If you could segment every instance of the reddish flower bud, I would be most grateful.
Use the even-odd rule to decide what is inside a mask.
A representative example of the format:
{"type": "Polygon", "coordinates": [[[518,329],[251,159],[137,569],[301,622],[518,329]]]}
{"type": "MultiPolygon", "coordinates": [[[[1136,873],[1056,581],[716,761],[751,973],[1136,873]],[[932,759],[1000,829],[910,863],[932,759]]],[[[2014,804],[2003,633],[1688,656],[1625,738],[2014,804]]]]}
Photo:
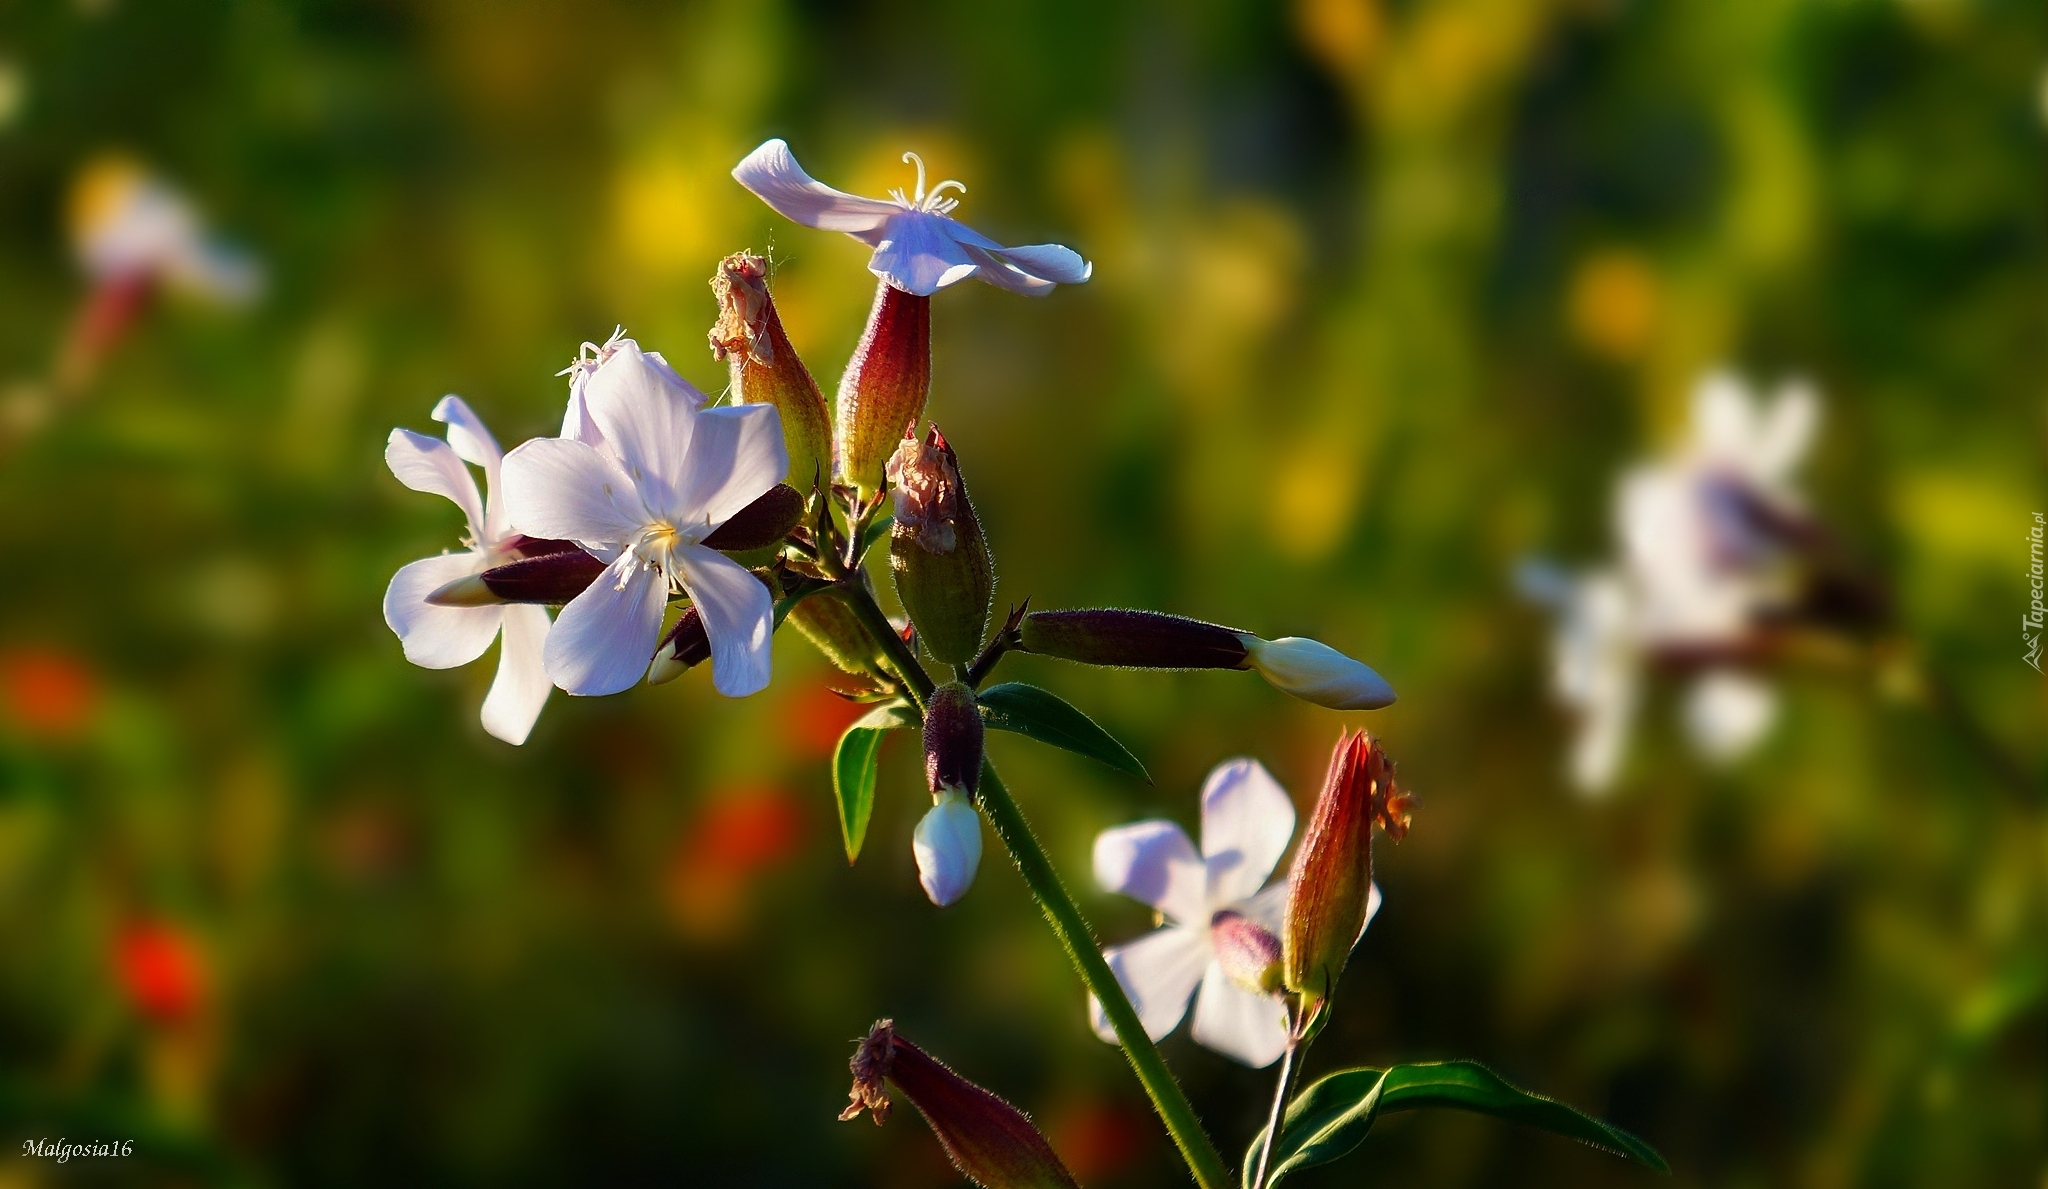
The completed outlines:
{"type": "Polygon", "coordinates": [[[443,605],[483,605],[493,602],[564,604],[578,596],[605,571],[605,563],[578,547],[524,559],[488,569],[470,579],[459,579],[428,595],[427,602],[443,605]],[[488,591],[489,599],[474,594],[476,584],[488,591]]]}
{"type": "Polygon", "coordinates": [[[1282,984],[1283,947],[1280,939],[1264,926],[1238,912],[1224,911],[1216,914],[1211,923],[1211,936],[1215,955],[1221,969],[1233,982],[1256,993],[1267,994],[1278,992],[1282,984]]]}
{"type": "Polygon", "coordinates": [[[923,733],[928,788],[935,796],[946,790],[961,791],[971,796],[976,792],[983,760],[984,742],[984,724],[974,692],[958,681],[939,686],[932,694],[924,714],[923,733]]]}
{"type": "Polygon", "coordinates": [[[1241,632],[1212,623],[1151,611],[1112,609],[1033,612],[1025,616],[1019,627],[1022,650],[1095,665],[1155,669],[1239,669],[1247,667],[1249,651],[1241,632]]]}
{"type": "Polygon", "coordinates": [[[780,544],[802,520],[805,512],[805,497],[790,484],[777,484],[724,522],[704,539],[703,544],[712,549],[731,552],[742,552],[780,544]]]}
{"type": "Polygon", "coordinates": [[[830,414],[818,386],[790,343],[780,321],[767,285],[767,262],[760,256],[742,252],[725,258],[711,282],[721,315],[709,335],[713,356],[729,363],[732,389],[741,403],[766,403],[775,406],[780,414],[789,461],[788,480],[805,500],[816,485],[829,486],[832,476],[832,428],[830,414]]]}
{"type": "Polygon", "coordinates": [[[921,1049],[896,1034],[891,1019],[878,1020],[850,1063],[854,1077],[850,1104],[839,1116],[842,1121],[856,1119],[863,1110],[871,1111],[878,1125],[887,1119],[891,1105],[884,1081],[893,1083],[924,1117],[958,1170],[983,1189],[1079,1189],[1076,1181],[1026,1115],[999,1097],[965,1079],[921,1049]]]}
{"type": "Polygon", "coordinates": [[[1283,933],[1284,982],[1289,990],[1317,998],[1329,996],[1368,920],[1372,892],[1370,843],[1374,825],[1382,826],[1396,842],[1407,832],[1411,799],[1396,787],[1394,766],[1371,736],[1364,732],[1339,738],[1325,782],[1292,869],[1283,933]]]}
{"type": "Polygon", "coordinates": [[[923,443],[905,436],[886,468],[896,494],[890,553],[898,594],[928,652],[941,663],[964,664],[973,658],[981,646],[992,605],[994,585],[992,557],[961,478],[955,453],[935,426],[923,443]]]}
{"type": "Polygon", "coordinates": [[[684,609],[671,629],[662,639],[657,647],[646,678],[648,685],[658,685],[672,680],[710,657],[710,643],[699,612],[694,605],[684,609]]]}
{"type": "Polygon", "coordinates": [[[930,384],[930,297],[909,294],[882,281],[868,323],[841,380],[837,396],[838,453],[841,478],[855,486],[863,500],[882,487],[885,465],[899,442],[922,416],[930,384]]]}

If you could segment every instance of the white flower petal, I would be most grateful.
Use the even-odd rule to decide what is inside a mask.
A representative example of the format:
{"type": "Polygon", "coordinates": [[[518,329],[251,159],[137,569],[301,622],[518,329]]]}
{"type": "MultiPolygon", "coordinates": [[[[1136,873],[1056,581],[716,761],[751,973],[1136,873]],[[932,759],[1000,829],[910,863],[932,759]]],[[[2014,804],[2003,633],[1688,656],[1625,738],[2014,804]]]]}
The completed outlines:
{"type": "Polygon", "coordinates": [[[388,585],[383,607],[386,623],[401,640],[407,660],[422,667],[441,669],[467,664],[483,653],[499,630],[501,607],[445,607],[426,603],[424,597],[448,582],[482,571],[482,560],[477,553],[462,551],[418,560],[400,568],[388,585]]]}
{"type": "Polygon", "coordinates": [[[1777,486],[1787,481],[1807,452],[1817,431],[1820,415],[1819,398],[1810,384],[1792,381],[1782,386],[1769,408],[1758,417],[1750,462],[1750,472],[1760,482],[1777,486]]]}
{"type": "Polygon", "coordinates": [[[1207,871],[1207,902],[1218,907],[1248,898],[1260,890],[1285,851],[1296,824],[1296,811],[1286,792],[1263,766],[1253,759],[1243,758],[1220,764],[1209,773],[1202,792],[1202,849],[1207,871]]]}
{"type": "Polygon", "coordinates": [[[1289,879],[1284,878],[1269,885],[1249,898],[1229,906],[1277,935],[1283,931],[1286,904],[1291,885],[1289,879]]]}
{"type": "Polygon", "coordinates": [[[1200,1044],[1253,1068],[1264,1068],[1279,1059],[1286,1049],[1288,1034],[1285,1008],[1276,996],[1254,993],[1229,980],[1218,963],[1211,960],[1202,976],[1190,1035],[1200,1044]]]}
{"type": "Polygon", "coordinates": [[[481,722],[487,733],[514,746],[524,744],[553,687],[545,670],[544,647],[550,626],[546,610],[538,605],[516,604],[502,607],[502,629],[501,652],[497,674],[481,709],[481,722]]]}
{"type": "MultiPolygon", "coordinates": [[[[714,688],[728,697],[746,697],[766,687],[772,675],[773,598],[765,585],[749,571],[713,549],[691,545],[676,552],[682,580],[703,621],[711,650],[714,688]]],[[[652,651],[651,647],[638,663],[645,669],[652,651]]]]}
{"type": "Polygon", "coordinates": [[[786,142],[778,138],[766,141],[735,166],[731,176],[776,211],[798,223],[820,229],[860,235],[878,231],[888,219],[904,210],[894,202],[860,197],[831,188],[810,177],[795,160],[786,142]]]}
{"type": "Polygon", "coordinates": [[[1205,864],[1182,828],[1171,821],[1147,820],[1109,829],[1097,835],[1093,850],[1094,877],[1105,890],[1133,898],[1160,911],[1171,920],[1194,927],[1207,928],[1211,913],[1206,891],[1207,878],[1205,864]]]}
{"type": "Polygon", "coordinates": [[[1726,370],[1715,370],[1701,377],[1694,387],[1691,411],[1691,430],[1694,450],[1704,459],[1720,462],[1743,463],[1756,442],[1757,418],[1748,389],[1738,377],[1726,370]]]}
{"type": "Polygon", "coordinates": [[[482,499],[472,476],[454,449],[446,442],[401,428],[393,428],[387,443],[385,457],[388,467],[399,481],[413,490],[440,495],[457,504],[465,516],[471,540],[481,540],[485,517],[482,499]]]}
{"type": "MultiPolygon", "coordinates": [[[[1106,949],[1103,955],[1134,1007],[1149,1037],[1156,1041],[1171,1032],[1185,1015],[1188,1004],[1212,955],[1206,925],[1200,928],[1164,927],[1127,944],[1106,949]]],[[[1090,996],[1091,1028],[1106,1042],[1117,1043],[1115,1033],[1098,1001],[1090,996]]]]}
{"type": "Polygon", "coordinates": [[[608,346],[609,356],[590,375],[583,389],[587,412],[604,437],[605,443],[637,485],[649,509],[673,518],[677,514],[676,493],[687,481],[686,461],[703,395],[679,380],[672,369],[654,364],[632,339],[621,339],[608,346]]]}
{"type": "Polygon", "coordinates": [[[900,210],[889,221],[868,266],[873,274],[898,288],[915,295],[926,296],[975,274],[980,266],[957,239],[954,230],[960,226],[946,216],[926,212],[900,210]]]}
{"type": "Polygon", "coordinates": [[[942,907],[956,902],[971,888],[982,854],[981,820],[977,811],[959,791],[947,790],[917,824],[913,837],[913,850],[921,884],[931,902],[942,907]]]}
{"type": "Polygon", "coordinates": [[[676,494],[675,523],[720,525],[780,482],[787,474],[789,463],[779,412],[773,405],[760,403],[709,409],[698,415],[687,459],[683,486],[676,494]]]}
{"type": "MultiPolygon", "coordinates": [[[[619,692],[635,684],[647,668],[657,644],[667,592],[661,577],[629,553],[620,557],[591,586],[564,607],[547,636],[543,649],[545,668],[554,684],[574,695],[601,695],[619,692]]],[[[507,464],[519,457],[516,449],[507,464]]]]}
{"type": "Polygon", "coordinates": [[[654,517],[643,505],[631,478],[613,461],[596,448],[577,440],[542,438],[525,442],[506,456],[502,474],[508,518],[524,532],[539,537],[603,543],[629,542],[654,517]]]}
{"type": "Polygon", "coordinates": [[[977,276],[986,282],[1006,290],[1028,296],[1046,296],[1057,287],[1055,283],[1035,276],[1005,260],[999,250],[990,250],[963,244],[964,251],[978,266],[977,276]]]}
{"type": "Polygon", "coordinates": [[[1739,759],[1758,744],[1776,718],[1777,698],[1771,686],[1746,675],[1720,669],[1699,677],[1686,696],[1682,715],[1690,739],[1700,754],[1712,761],[1724,763],[1739,759]]]}
{"type": "Polygon", "coordinates": [[[486,477],[482,544],[494,544],[510,535],[505,520],[500,472],[503,453],[495,439],[469,406],[458,396],[449,394],[440,401],[431,414],[432,419],[448,424],[446,438],[451,448],[466,462],[483,468],[486,477]]]}

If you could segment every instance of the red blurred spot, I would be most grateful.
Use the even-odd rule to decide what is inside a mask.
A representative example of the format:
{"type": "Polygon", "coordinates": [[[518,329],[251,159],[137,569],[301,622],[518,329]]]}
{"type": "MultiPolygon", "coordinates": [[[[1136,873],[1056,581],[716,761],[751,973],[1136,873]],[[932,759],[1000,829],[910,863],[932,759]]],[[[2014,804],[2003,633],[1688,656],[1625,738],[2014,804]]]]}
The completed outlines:
{"type": "Polygon", "coordinates": [[[786,719],[792,741],[812,756],[830,756],[845,730],[872,709],[871,705],[849,701],[823,685],[806,686],[793,700],[786,719]]]}
{"type": "Polygon", "coordinates": [[[0,700],[9,719],[31,734],[54,738],[74,738],[82,732],[92,716],[98,700],[97,682],[83,663],[68,654],[48,649],[21,649],[0,655],[0,700]]]}
{"type": "Polygon", "coordinates": [[[728,935],[743,917],[746,900],[759,876],[790,858],[801,848],[804,821],[794,798],[777,788],[752,788],[725,793],[705,807],[680,838],[671,861],[668,882],[669,903],[686,931],[705,938],[728,935]]]}
{"type": "Polygon", "coordinates": [[[139,1013],[159,1024],[176,1024],[192,1017],[204,995],[204,961],[195,941],[176,926],[163,922],[145,921],[126,926],[116,939],[113,955],[115,970],[124,993],[139,1013]]]}
{"type": "Polygon", "coordinates": [[[1047,1126],[1048,1140],[1078,1181],[1085,1183],[1112,1177],[1131,1166],[1144,1150],[1149,1120],[1125,1107],[1105,1102],[1083,1101],[1058,1108],[1047,1126]]]}

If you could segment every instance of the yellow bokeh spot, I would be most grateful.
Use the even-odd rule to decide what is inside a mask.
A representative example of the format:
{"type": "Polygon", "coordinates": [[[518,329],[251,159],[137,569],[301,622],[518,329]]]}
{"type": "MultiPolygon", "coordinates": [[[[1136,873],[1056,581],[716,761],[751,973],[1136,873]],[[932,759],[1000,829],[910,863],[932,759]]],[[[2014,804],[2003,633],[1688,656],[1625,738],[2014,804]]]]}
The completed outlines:
{"type": "Polygon", "coordinates": [[[1349,444],[1326,433],[1309,442],[1298,443],[1286,452],[1282,464],[1276,468],[1269,519],[1270,538],[1281,553],[1298,561],[1313,561],[1325,557],[1337,547],[1349,526],[1363,468],[1349,444]]]}
{"type": "Polygon", "coordinates": [[[1294,6],[1294,21],[1297,34],[1306,49],[1341,79],[1356,80],[1369,70],[1380,53],[1384,40],[1384,19],[1375,0],[1298,0],[1294,6]]]}
{"type": "Polygon", "coordinates": [[[1580,265],[1569,284],[1568,311],[1571,329],[1578,340],[1593,351],[1608,357],[1625,361],[1639,359],[1647,349],[1656,330],[1659,300],[1656,278],[1640,255],[1623,250],[1610,250],[1594,254],[1580,265]]]}

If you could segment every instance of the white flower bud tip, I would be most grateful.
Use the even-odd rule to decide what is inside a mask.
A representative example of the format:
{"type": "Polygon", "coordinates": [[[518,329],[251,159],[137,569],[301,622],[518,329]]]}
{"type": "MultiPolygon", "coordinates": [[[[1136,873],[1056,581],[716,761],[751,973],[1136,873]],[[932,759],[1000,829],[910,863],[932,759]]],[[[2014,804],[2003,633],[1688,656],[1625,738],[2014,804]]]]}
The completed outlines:
{"type": "Polygon", "coordinates": [[[1268,641],[1246,633],[1241,637],[1248,650],[1248,664],[1274,687],[1290,695],[1325,707],[1343,710],[1366,710],[1382,708],[1397,700],[1392,687],[1371,668],[1315,640],[1295,636],[1268,641]]]}
{"type": "Polygon", "coordinates": [[[932,809],[921,819],[913,834],[913,849],[922,886],[934,904],[946,907],[961,898],[973,883],[983,849],[979,814],[960,791],[949,789],[939,794],[932,809]]]}

